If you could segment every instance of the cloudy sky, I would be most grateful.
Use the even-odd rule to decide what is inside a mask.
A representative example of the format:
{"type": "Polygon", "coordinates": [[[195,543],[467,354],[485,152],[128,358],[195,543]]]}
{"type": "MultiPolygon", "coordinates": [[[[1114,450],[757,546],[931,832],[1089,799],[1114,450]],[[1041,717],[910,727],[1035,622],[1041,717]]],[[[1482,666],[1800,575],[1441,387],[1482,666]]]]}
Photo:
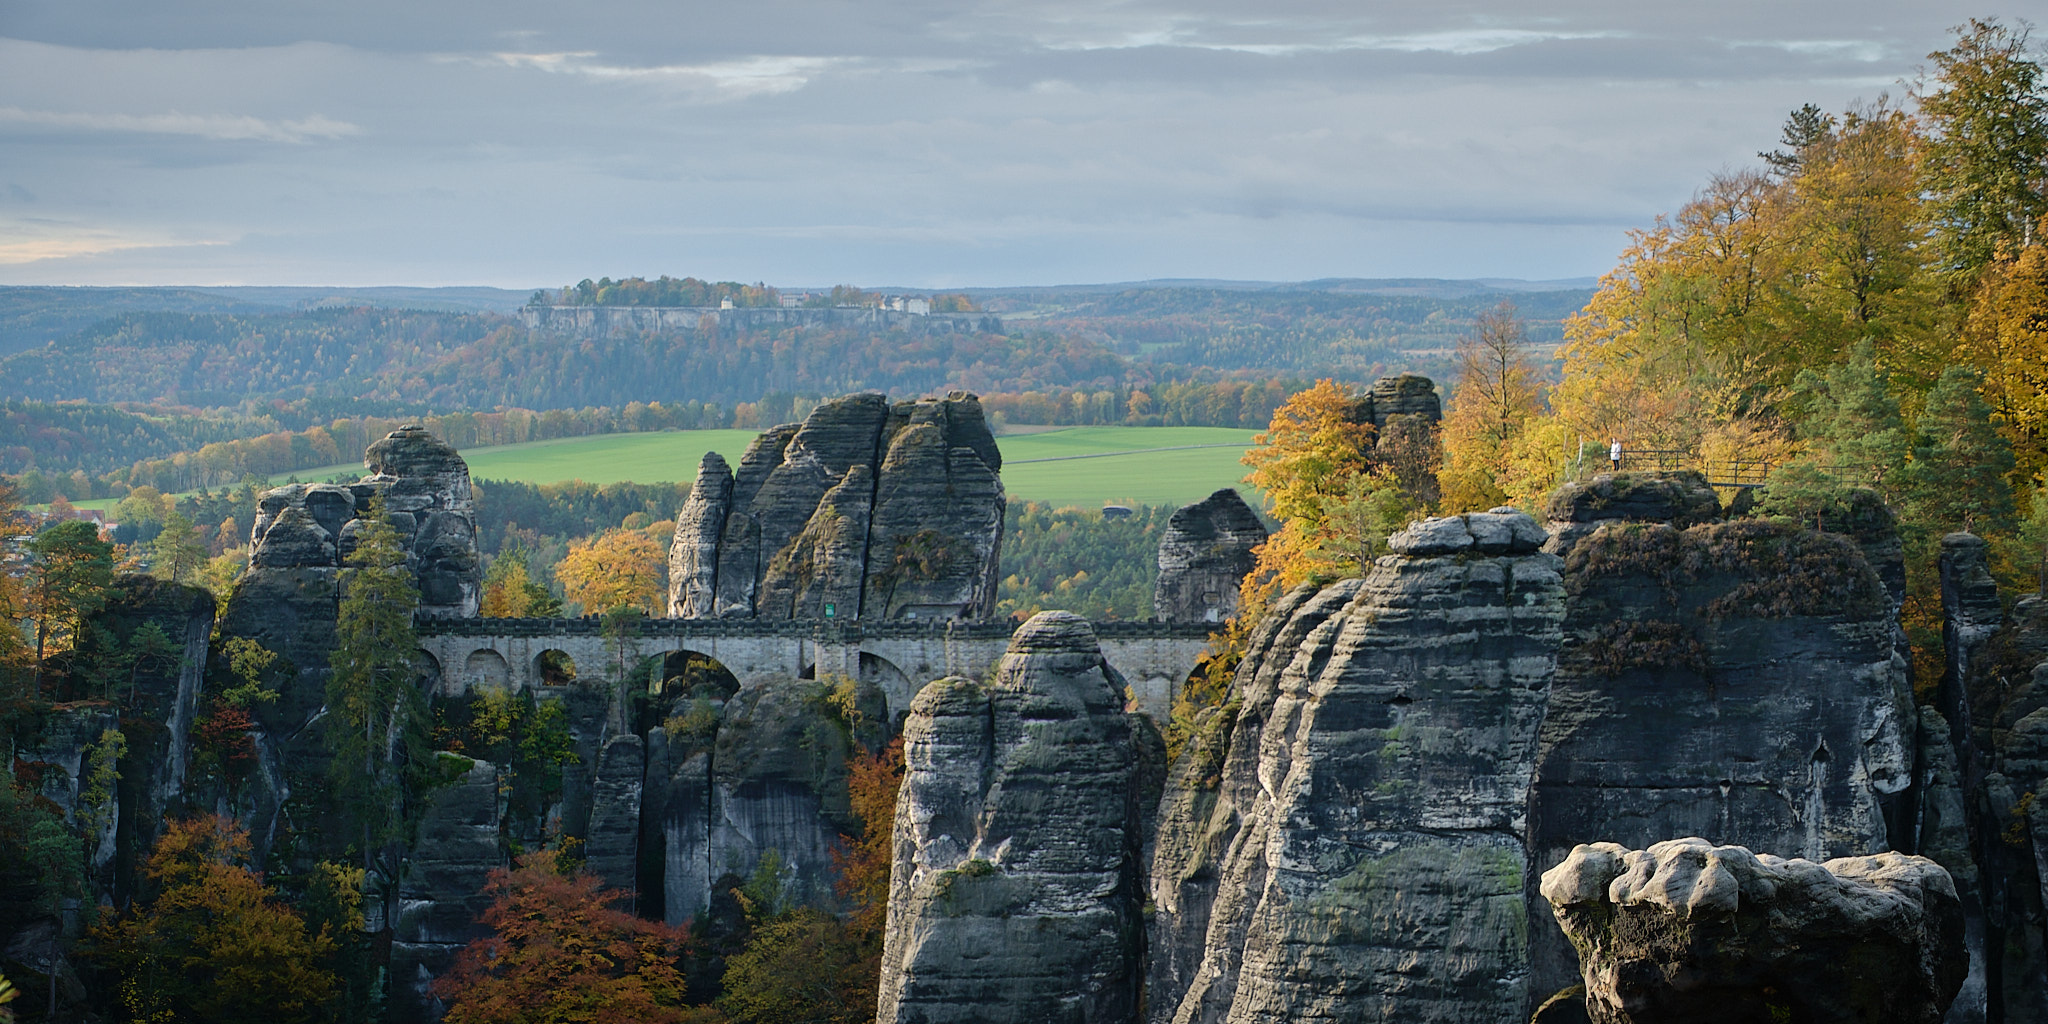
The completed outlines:
{"type": "Polygon", "coordinates": [[[1611,267],[1627,230],[1684,201],[1710,172],[1750,164],[1792,107],[1894,96],[1964,17],[2018,13],[1935,0],[1575,0],[1571,3],[1083,0],[613,0],[576,4],[509,0],[0,0],[0,283],[548,285],[608,274],[690,274],[787,284],[993,285],[1197,277],[1286,280],[1333,276],[1574,278],[1611,267]]]}

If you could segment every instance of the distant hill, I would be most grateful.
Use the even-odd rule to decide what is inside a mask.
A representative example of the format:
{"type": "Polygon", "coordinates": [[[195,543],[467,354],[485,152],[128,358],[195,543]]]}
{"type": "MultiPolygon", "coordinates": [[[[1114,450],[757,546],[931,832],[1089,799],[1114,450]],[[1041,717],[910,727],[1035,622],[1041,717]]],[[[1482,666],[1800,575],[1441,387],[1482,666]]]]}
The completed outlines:
{"type": "Polygon", "coordinates": [[[528,327],[512,316],[531,292],[486,288],[0,288],[0,398],[248,409],[281,401],[357,415],[352,403],[445,412],[513,406],[536,410],[695,400],[732,407],[770,394],[829,395],[865,388],[908,394],[955,388],[1007,392],[1113,389],[1223,374],[1260,379],[1330,376],[1359,381],[1406,369],[1448,379],[1453,345],[1479,314],[1505,300],[1521,309],[1538,356],[1547,358],[1561,337],[1561,319],[1583,306],[1592,289],[1556,282],[1332,279],[1297,283],[1164,281],[1124,284],[967,290],[984,309],[1001,317],[1001,335],[969,324],[942,330],[910,330],[901,323],[794,325],[709,335],[700,325],[571,339],[528,327]]]}
{"type": "Polygon", "coordinates": [[[44,345],[121,314],[143,312],[208,313],[270,313],[339,306],[455,312],[511,314],[525,302],[531,292],[482,287],[417,288],[413,287],[0,287],[0,356],[44,345]]]}

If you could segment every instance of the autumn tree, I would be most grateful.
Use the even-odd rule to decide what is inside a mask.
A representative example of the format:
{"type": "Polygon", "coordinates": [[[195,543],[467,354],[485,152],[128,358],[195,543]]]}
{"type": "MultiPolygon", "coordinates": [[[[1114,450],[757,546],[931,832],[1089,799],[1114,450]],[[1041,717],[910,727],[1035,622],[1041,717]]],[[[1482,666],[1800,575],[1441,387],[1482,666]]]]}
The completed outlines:
{"type": "Polygon", "coordinates": [[[1986,373],[1984,392],[2017,459],[2021,477],[2034,478],[2048,468],[2048,242],[2036,242],[2015,255],[1998,257],[1985,269],[1966,321],[1965,336],[1969,361],[1986,373]]]}
{"type": "Polygon", "coordinates": [[[468,944],[457,956],[452,970],[434,983],[434,992],[449,1003],[446,1024],[558,1024],[615,1021],[679,1024],[705,1019],[705,1013],[684,1008],[685,980],[675,964],[688,945],[685,930],[639,918],[616,906],[632,898],[627,890],[604,890],[597,875],[571,868],[558,850],[542,849],[518,857],[513,868],[492,870],[484,892],[493,900],[481,919],[493,934],[468,944]]]}
{"type": "Polygon", "coordinates": [[[2028,54],[2028,28],[2010,28],[1994,20],[1973,19],[1956,29],[1956,45],[1927,55],[1935,64],[1932,88],[1919,97],[1921,114],[1929,129],[1920,179],[1929,199],[1944,271],[1966,279],[2001,256],[2011,256],[2034,241],[2041,217],[2048,214],[2048,91],[2043,91],[2043,67],[2028,54]]]}
{"type": "Polygon", "coordinates": [[[1395,456],[1381,450],[1395,433],[1377,439],[1373,427],[1358,418],[1357,397],[1331,380],[1324,380],[1293,396],[1275,412],[1270,428],[1254,437],[1259,444],[1242,458],[1253,469],[1244,479],[1264,491],[1282,526],[1255,550],[1255,566],[1241,585],[1239,614],[1256,620],[1276,593],[1310,579],[1354,575],[1362,572],[1386,536],[1426,508],[1415,479],[1426,476],[1433,484],[1437,435],[1432,425],[1414,421],[1398,424],[1402,431],[1395,456]]]}
{"type": "Polygon", "coordinates": [[[405,564],[405,551],[379,497],[371,502],[344,575],[326,695],[325,731],[331,752],[330,775],[334,796],[354,826],[365,868],[373,868],[378,849],[401,836],[404,800],[425,766],[424,702],[414,682],[416,674],[413,658],[419,644],[411,621],[419,596],[405,564]]]}
{"type": "Polygon", "coordinates": [[[258,873],[245,865],[251,848],[247,833],[230,818],[213,815],[169,823],[142,873],[153,895],[92,934],[91,956],[106,974],[121,1009],[135,1021],[201,1020],[223,1024],[290,1024],[328,1020],[336,990],[335,976],[318,963],[332,954],[335,938],[325,929],[309,930],[301,916],[280,902],[258,873]]]}
{"type": "Polygon", "coordinates": [[[485,617],[501,618],[550,617],[560,614],[561,602],[550,593],[546,586],[531,579],[526,548],[514,542],[494,557],[485,575],[478,613],[485,617]]]}
{"type": "Polygon", "coordinates": [[[1444,474],[1443,506],[1447,511],[1480,510],[1500,505],[1508,497],[1500,482],[1510,475],[1516,443],[1529,420],[1542,413],[1541,383],[1526,356],[1526,330],[1511,302],[1480,315],[1472,332],[1459,340],[1457,352],[1457,382],[1452,392],[1443,429],[1443,446],[1447,468],[1444,474]]]}
{"type": "Polygon", "coordinates": [[[655,539],[642,531],[618,528],[572,545],[568,554],[556,568],[556,578],[562,583],[567,600],[581,604],[587,613],[607,611],[616,608],[632,608],[653,616],[666,610],[666,554],[655,539]]]}

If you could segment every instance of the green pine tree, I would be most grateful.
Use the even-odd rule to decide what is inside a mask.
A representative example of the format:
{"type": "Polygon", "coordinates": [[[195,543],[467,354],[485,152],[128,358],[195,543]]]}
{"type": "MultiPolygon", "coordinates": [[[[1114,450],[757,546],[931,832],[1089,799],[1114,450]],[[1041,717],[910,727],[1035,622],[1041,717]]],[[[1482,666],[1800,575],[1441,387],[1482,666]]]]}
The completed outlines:
{"type": "Polygon", "coordinates": [[[405,798],[425,772],[425,703],[416,686],[413,653],[419,645],[411,620],[420,598],[406,563],[406,552],[379,496],[362,519],[344,576],[326,696],[326,733],[332,754],[330,776],[338,803],[354,827],[366,869],[374,869],[377,850],[403,836],[405,798]]]}
{"type": "Polygon", "coordinates": [[[1897,484],[1895,477],[1906,462],[1910,442],[1898,403],[1891,397],[1887,375],[1877,366],[1874,346],[1867,338],[1851,347],[1846,360],[1820,372],[1802,369],[1794,386],[1806,398],[1806,411],[1799,424],[1799,432],[1813,449],[1808,461],[1822,475],[1844,485],[1860,485],[1886,489],[1897,484]]]}
{"type": "Polygon", "coordinates": [[[2010,446],[1992,421],[1992,409],[1978,392],[1982,375],[1973,368],[1958,365],[1947,367],[1928,394],[1926,406],[1915,431],[1912,460],[1905,471],[1905,526],[1925,537],[1965,529],[1982,534],[2009,532],[2014,526],[2014,499],[2008,479],[2015,465],[2010,446]]]}
{"type": "Polygon", "coordinates": [[[151,574],[157,578],[185,584],[204,566],[208,558],[206,546],[191,520],[178,511],[172,511],[165,519],[161,531],[149,546],[151,557],[151,574]]]}

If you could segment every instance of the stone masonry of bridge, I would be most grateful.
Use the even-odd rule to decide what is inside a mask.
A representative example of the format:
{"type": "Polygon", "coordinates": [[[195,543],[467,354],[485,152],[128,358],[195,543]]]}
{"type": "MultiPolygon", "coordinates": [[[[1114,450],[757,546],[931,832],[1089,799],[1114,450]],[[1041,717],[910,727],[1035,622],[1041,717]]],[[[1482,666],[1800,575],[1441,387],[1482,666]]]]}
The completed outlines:
{"type": "MultiPolygon", "coordinates": [[[[924,682],[950,675],[981,677],[1005,652],[1014,628],[1010,622],[957,622],[832,623],[803,621],[649,619],[638,622],[624,653],[630,662],[658,654],[692,652],[716,660],[745,688],[778,679],[836,674],[875,683],[885,694],[892,719],[901,715],[924,682]]],[[[608,674],[604,667],[622,655],[594,616],[580,619],[437,619],[418,622],[420,645],[438,666],[440,692],[453,696],[471,690],[543,691],[542,653],[559,650],[591,678],[608,674]]],[[[1163,726],[1179,688],[1206,653],[1210,624],[1146,622],[1095,622],[1104,658],[1128,685],[1136,708],[1163,726]]]]}

